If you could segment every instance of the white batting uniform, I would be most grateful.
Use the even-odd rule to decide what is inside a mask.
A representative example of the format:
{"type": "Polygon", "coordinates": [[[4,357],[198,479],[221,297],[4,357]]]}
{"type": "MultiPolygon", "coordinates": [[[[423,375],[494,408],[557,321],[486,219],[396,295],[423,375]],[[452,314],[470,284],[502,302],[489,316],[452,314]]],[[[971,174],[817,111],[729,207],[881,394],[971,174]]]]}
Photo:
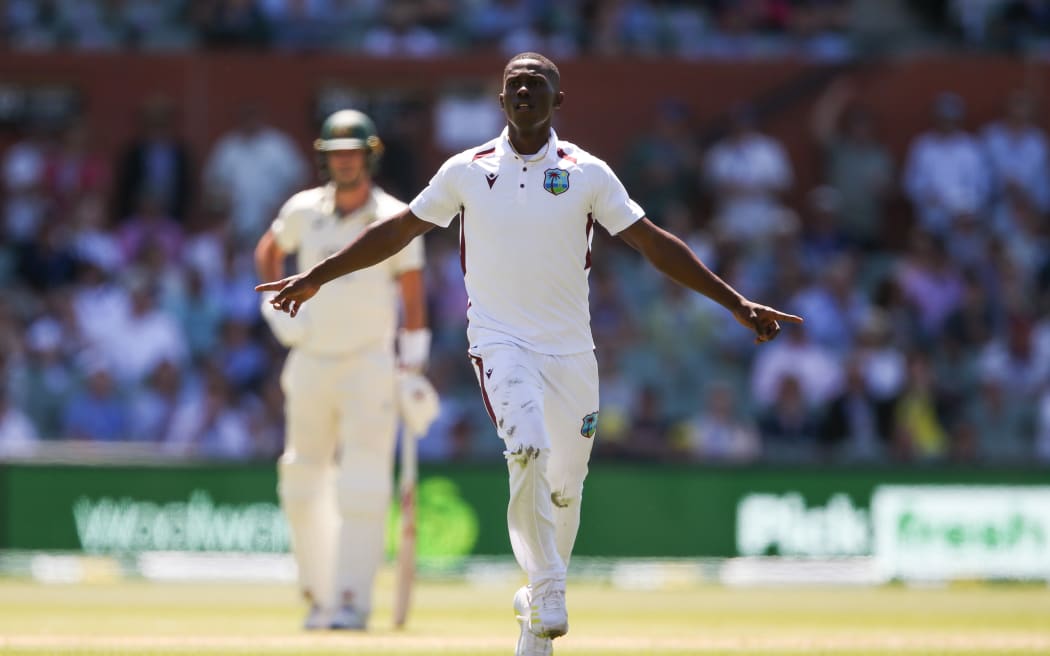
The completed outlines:
{"type": "Polygon", "coordinates": [[[499,138],[449,158],[409,207],[417,217],[445,228],[459,216],[461,258],[468,295],[468,348],[486,407],[506,446],[510,483],[508,525],[514,554],[532,582],[564,578],[579,524],[580,503],[598,412],[598,377],[589,317],[588,284],[594,223],[598,222],[614,235],[645,216],[606,163],[552,133],[546,147],[534,155],[522,156],[513,151],[506,128],[499,138]]]}
{"type": "MultiPolygon", "coordinates": [[[[371,606],[372,582],[383,557],[386,515],[392,491],[392,473],[396,426],[394,341],[400,300],[398,275],[423,268],[424,256],[422,238],[417,238],[400,252],[382,263],[339,278],[324,286],[293,320],[282,314],[272,324],[290,349],[281,378],[286,410],[286,448],[279,462],[279,494],[290,525],[302,585],[319,603],[327,606],[350,602],[366,616],[371,606]]],[[[286,202],[270,228],[278,245],[285,253],[296,253],[298,270],[304,270],[341,249],[374,222],[398,214],[406,205],[376,187],[363,207],[343,217],[335,211],[335,187],[331,184],[297,193],[286,202]]]]}

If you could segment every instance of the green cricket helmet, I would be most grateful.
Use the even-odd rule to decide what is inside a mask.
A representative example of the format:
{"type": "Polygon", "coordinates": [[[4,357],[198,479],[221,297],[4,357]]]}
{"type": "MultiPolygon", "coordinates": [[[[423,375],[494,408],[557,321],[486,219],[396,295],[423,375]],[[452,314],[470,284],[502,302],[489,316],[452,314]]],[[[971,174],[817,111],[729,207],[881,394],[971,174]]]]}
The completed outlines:
{"type": "Polygon", "coordinates": [[[322,125],[319,138],[314,141],[314,149],[320,153],[330,151],[363,149],[367,151],[369,168],[374,173],[377,169],[384,147],[378,135],[373,121],[364,113],[354,110],[347,109],[338,111],[328,116],[322,125]]]}

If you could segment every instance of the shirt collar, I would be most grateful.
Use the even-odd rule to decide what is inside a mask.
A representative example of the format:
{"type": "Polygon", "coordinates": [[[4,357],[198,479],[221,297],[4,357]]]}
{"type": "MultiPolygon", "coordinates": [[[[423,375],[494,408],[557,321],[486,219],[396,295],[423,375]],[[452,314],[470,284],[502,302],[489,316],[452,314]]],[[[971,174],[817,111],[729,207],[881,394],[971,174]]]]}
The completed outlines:
{"type": "MultiPolygon", "coordinates": [[[[509,127],[504,127],[496,146],[496,154],[502,157],[504,156],[521,157],[514,149],[509,140],[509,127]]],[[[551,128],[548,142],[543,155],[540,159],[531,161],[539,161],[546,160],[557,154],[557,143],[558,139],[555,130],[551,128]]],[[[526,160],[537,155],[533,154],[530,156],[525,156],[526,160]]]]}
{"type": "Polygon", "coordinates": [[[336,188],[334,182],[327,182],[324,189],[323,211],[327,214],[333,216],[338,219],[354,220],[363,216],[370,216],[374,217],[377,209],[377,193],[379,188],[373,183],[368,198],[364,204],[360,207],[346,215],[342,215],[337,212],[335,204],[335,194],[336,188]]]}

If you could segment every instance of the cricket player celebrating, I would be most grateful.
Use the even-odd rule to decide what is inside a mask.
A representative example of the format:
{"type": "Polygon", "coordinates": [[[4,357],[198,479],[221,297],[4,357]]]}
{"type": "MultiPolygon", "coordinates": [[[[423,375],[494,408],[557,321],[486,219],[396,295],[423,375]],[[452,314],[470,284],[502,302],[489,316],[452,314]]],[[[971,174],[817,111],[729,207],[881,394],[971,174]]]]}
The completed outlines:
{"type": "MultiPolygon", "coordinates": [[[[277,338],[290,349],[281,377],[286,413],[286,446],[278,464],[280,502],[288,521],[303,594],[312,604],[303,626],[309,629],[365,629],[370,611],[374,578],[384,556],[385,522],[393,488],[392,473],[398,417],[397,368],[420,372],[427,361],[431,335],[426,325],[422,269],[424,262],[423,242],[418,234],[369,265],[329,286],[295,320],[264,307],[264,315],[277,338]],[[399,301],[403,307],[403,322],[395,360],[394,335],[398,325],[399,301]]],[[[326,118],[315,146],[330,182],[292,196],[255,247],[256,270],[262,281],[282,277],[286,254],[296,253],[298,271],[308,270],[375,225],[402,213],[406,206],[371,182],[384,148],[369,117],[355,110],[341,110],[326,118]]]]}
{"type": "Polygon", "coordinates": [[[515,557],[528,576],[528,583],[513,598],[520,628],[517,655],[551,655],[553,639],[568,632],[565,587],[567,567],[579,525],[581,496],[598,415],[597,368],[589,322],[588,275],[592,260],[591,243],[595,222],[625,241],[671,279],[720,303],[762,343],[778,336],[781,321],[802,322],[801,318],[752,302],[714,275],[681,240],[651,223],[605,162],[557,136],[551,127],[553,112],[564,103],[557,66],[537,52],[515,55],[505,67],[499,102],[509,123],[502,134],[487,143],[449,158],[406,211],[371,227],[348,246],[306,272],[256,287],[260,291],[278,291],[270,304],[294,316],[328,282],[382,260],[436,226],[446,227],[458,215],[462,264],[469,298],[469,351],[487,411],[504,443],[509,476],[508,528],[515,557]]]}

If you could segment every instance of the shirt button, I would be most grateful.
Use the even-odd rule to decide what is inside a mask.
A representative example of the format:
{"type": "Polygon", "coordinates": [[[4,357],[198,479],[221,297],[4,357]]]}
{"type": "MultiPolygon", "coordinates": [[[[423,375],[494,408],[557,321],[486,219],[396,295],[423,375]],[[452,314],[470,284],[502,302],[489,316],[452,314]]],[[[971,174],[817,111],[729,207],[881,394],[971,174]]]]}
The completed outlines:
{"type": "Polygon", "coordinates": [[[525,172],[527,172],[527,167],[523,167],[522,171],[525,172]]]}
{"type": "Polygon", "coordinates": [[[524,188],[525,185],[523,183],[519,185],[521,187],[519,188],[524,188]]]}

